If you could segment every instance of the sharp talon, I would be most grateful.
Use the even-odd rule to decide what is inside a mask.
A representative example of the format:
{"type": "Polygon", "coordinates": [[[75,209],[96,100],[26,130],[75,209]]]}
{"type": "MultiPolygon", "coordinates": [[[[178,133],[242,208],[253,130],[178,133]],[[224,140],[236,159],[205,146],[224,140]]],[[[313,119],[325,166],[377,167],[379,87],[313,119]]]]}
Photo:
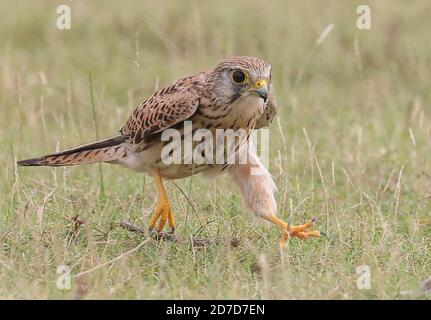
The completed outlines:
{"type": "Polygon", "coordinates": [[[316,219],[310,219],[312,220],[308,220],[305,224],[299,225],[293,225],[287,224],[287,225],[286,229],[284,229],[282,237],[283,237],[280,245],[283,247],[285,242],[290,238],[294,238],[307,239],[311,237],[319,237],[321,236],[320,231],[316,230],[309,230],[315,225],[316,219]]]}
{"type": "MultiPolygon", "coordinates": [[[[273,223],[278,226],[282,234],[282,237],[280,241],[280,248],[283,248],[286,242],[289,239],[294,237],[302,239],[306,239],[312,237],[320,237],[321,235],[320,231],[316,230],[310,230],[316,222],[317,220],[314,218],[305,223],[305,224],[293,226],[289,223],[287,223],[282,220],[275,215],[268,215],[263,217],[264,219],[269,221],[273,223]]],[[[321,234],[327,236],[327,235],[323,233],[321,234]]]]}
{"type": "Polygon", "coordinates": [[[168,233],[172,235],[175,233],[175,229],[176,228],[172,227],[170,232],[168,233]]]}

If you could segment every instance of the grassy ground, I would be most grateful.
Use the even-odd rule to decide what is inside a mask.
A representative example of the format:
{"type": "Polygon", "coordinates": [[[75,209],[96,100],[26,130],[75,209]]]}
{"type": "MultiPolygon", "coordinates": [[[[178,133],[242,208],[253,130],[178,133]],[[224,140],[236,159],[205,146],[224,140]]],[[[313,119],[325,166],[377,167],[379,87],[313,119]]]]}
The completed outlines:
{"type": "Polygon", "coordinates": [[[430,112],[431,54],[429,1],[381,1],[372,3],[372,29],[360,32],[356,27],[356,7],[365,2],[257,1],[214,2],[192,1],[153,1],[103,2],[71,1],[72,30],[60,31],[55,28],[57,2],[2,1],[0,5],[0,290],[0,298],[193,298],[263,298],[384,299],[400,297],[399,291],[415,289],[422,280],[431,275],[431,205],[430,112]],[[271,128],[271,170],[279,189],[277,196],[281,217],[298,224],[313,216],[319,219],[319,227],[331,237],[306,241],[293,239],[281,256],[278,250],[278,230],[259,221],[246,211],[237,192],[226,176],[211,181],[200,176],[178,181],[178,186],[192,199],[193,207],[174,184],[167,183],[182,237],[240,237],[239,246],[219,245],[198,249],[185,244],[147,242],[134,252],[121,256],[141,243],[143,238],[117,227],[122,218],[144,227],[154,206],[156,194],[152,179],[115,166],[102,165],[103,186],[97,165],[68,168],[15,168],[15,160],[30,157],[92,141],[96,136],[91,107],[89,77],[91,73],[100,138],[117,133],[135,106],[156,88],[180,77],[211,67],[224,57],[240,54],[261,56],[273,64],[273,78],[283,113],[271,128]],[[71,290],[59,290],[56,286],[58,265],[68,265],[73,275],[101,266],[72,281],[71,290]],[[358,290],[356,268],[362,265],[370,266],[371,289],[358,290]],[[86,222],[71,236],[72,224],[70,220],[75,215],[86,222]],[[331,22],[335,27],[322,42],[315,42],[331,22]]]}

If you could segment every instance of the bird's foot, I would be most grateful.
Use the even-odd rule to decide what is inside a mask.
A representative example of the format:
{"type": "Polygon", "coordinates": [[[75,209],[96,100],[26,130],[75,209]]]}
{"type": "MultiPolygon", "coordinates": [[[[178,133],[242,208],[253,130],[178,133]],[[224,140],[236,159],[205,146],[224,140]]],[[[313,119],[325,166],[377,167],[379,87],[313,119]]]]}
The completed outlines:
{"type": "Polygon", "coordinates": [[[273,214],[263,216],[264,219],[271,222],[275,224],[280,228],[282,235],[280,242],[280,249],[283,249],[288,239],[292,237],[298,237],[296,238],[306,239],[310,237],[319,237],[324,234],[317,230],[310,230],[314,225],[317,219],[313,219],[302,225],[292,226],[282,220],[273,214]]]}
{"type": "Polygon", "coordinates": [[[156,229],[157,234],[164,234],[162,231],[167,221],[171,229],[170,233],[171,237],[175,231],[175,222],[172,208],[168,200],[163,199],[158,202],[153,215],[150,221],[149,230],[153,233],[157,221],[159,221],[158,227],[156,229]]]}
{"type": "Polygon", "coordinates": [[[310,237],[320,237],[322,233],[318,230],[309,230],[315,225],[316,219],[311,219],[313,220],[310,220],[306,223],[302,225],[295,226],[291,226],[286,223],[285,222],[282,226],[281,224],[282,237],[280,241],[280,248],[283,249],[288,239],[292,237],[298,237],[296,238],[306,239],[310,237]]]}

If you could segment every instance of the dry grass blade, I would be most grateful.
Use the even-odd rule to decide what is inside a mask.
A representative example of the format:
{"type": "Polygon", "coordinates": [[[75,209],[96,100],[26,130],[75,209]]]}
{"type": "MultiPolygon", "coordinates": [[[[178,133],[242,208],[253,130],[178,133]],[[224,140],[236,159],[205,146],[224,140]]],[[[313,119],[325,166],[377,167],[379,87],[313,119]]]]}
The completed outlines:
{"type": "Polygon", "coordinates": [[[138,250],[150,240],[151,239],[146,239],[143,241],[137,246],[131,250],[128,251],[104,263],[102,263],[96,266],[85,271],[79,273],[74,276],[74,278],[78,278],[82,276],[87,274],[111,264],[117,261],[138,250]]]}

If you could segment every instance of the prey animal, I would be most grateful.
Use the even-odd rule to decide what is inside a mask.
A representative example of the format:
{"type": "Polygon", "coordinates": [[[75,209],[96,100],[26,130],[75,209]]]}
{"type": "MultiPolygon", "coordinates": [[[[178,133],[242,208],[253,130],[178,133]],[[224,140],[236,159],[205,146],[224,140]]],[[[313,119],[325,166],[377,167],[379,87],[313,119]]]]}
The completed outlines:
{"type": "MultiPolygon", "coordinates": [[[[281,232],[280,248],[282,248],[290,237],[306,238],[320,236],[319,230],[310,230],[315,223],[314,219],[302,225],[292,226],[278,217],[277,204],[274,195],[276,187],[270,174],[258,157],[255,148],[233,148],[234,153],[246,152],[248,161],[198,163],[164,161],[162,154],[168,143],[162,139],[164,131],[175,129],[179,131],[180,143],[187,138],[184,128],[186,122],[191,123],[191,134],[197,130],[204,128],[213,132],[218,129],[243,130],[245,134],[245,140],[249,141],[250,133],[254,130],[269,126],[277,112],[278,108],[271,81],[271,65],[259,58],[241,56],[225,59],[214,68],[178,80],[154,93],[135,109],[117,136],[61,152],[17,162],[21,166],[64,166],[104,162],[121,165],[136,171],[151,174],[154,178],[158,193],[158,201],[149,223],[149,229],[154,232],[162,232],[167,222],[173,233],[176,226],[172,207],[163,184],[163,179],[178,179],[202,172],[221,174],[226,172],[239,187],[244,201],[250,210],[260,217],[277,225],[281,232]]],[[[218,143],[217,139],[213,139],[214,144],[218,143]]]]}

